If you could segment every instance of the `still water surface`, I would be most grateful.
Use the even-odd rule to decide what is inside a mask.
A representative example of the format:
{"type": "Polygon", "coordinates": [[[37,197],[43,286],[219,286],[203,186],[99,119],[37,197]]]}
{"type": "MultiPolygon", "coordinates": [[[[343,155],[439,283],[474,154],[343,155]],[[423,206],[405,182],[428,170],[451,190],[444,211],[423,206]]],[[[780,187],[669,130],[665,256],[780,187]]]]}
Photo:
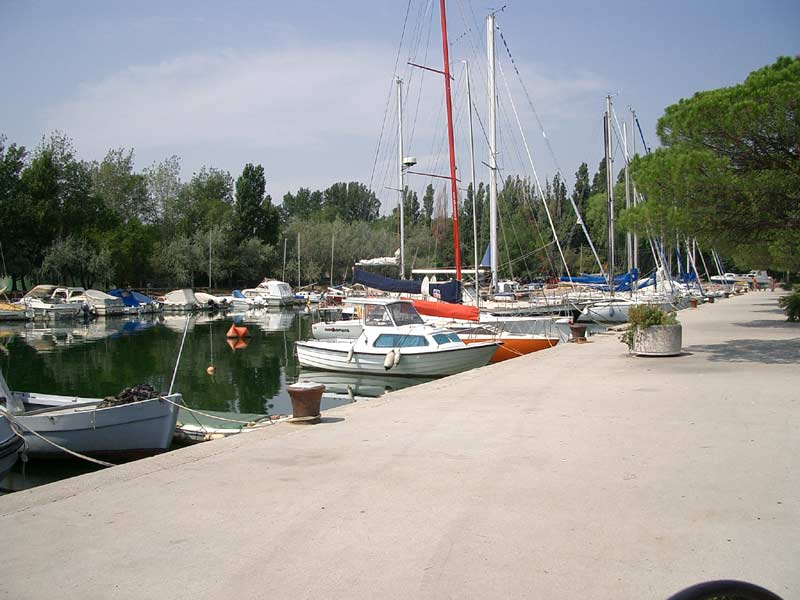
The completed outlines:
{"type": "MultiPolygon", "coordinates": [[[[203,411],[222,411],[248,422],[261,415],[291,415],[291,405],[286,387],[299,380],[314,381],[327,385],[321,406],[323,410],[351,402],[377,397],[387,392],[429,381],[424,378],[367,376],[301,370],[294,354],[294,341],[310,338],[312,315],[304,312],[259,310],[240,315],[202,314],[189,317],[187,335],[175,383],[175,390],[182,393],[186,406],[203,411]],[[244,342],[227,341],[226,333],[232,323],[248,327],[249,335],[244,342]],[[216,367],[213,375],[206,374],[209,366],[216,367]]],[[[147,383],[165,393],[169,388],[187,318],[182,315],[159,315],[140,318],[101,318],[85,323],[0,323],[0,366],[12,390],[90,397],[114,396],[127,387],[147,383]]],[[[89,463],[70,461],[37,461],[32,459],[23,467],[19,462],[10,476],[0,482],[0,492],[23,489],[97,469],[89,463]]],[[[191,415],[181,414],[180,420],[191,423],[191,415]]],[[[591,332],[600,331],[603,327],[590,327],[591,332]]]]}
{"type": "MultiPolygon", "coordinates": [[[[412,378],[368,378],[300,370],[293,349],[294,341],[310,338],[311,315],[302,312],[260,310],[241,315],[197,315],[189,317],[188,331],[175,383],[175,390],[183,394],[184,402],[191,408],[242,414],[243,420],[251,420],[254,415],[291,414],[291,405],[286,387],[299,379],[318,381],[327,385],[322,405],[323,410],[367,397],[376,397],[387,391],[426,381],[412,378]],[[227,341],[226,332],[233,322],[248,327],[249,335],[244,342],[227,341]],[[209,366],[215,366],[215,375],[206,374],[209,366]]],[[[114,396],[127,387],[148,382],[160,391],[167,391],[172,377],[187,316],[160,315],[141,318],[101,318],[85,323],[48,324],[44,323],[0,323],[0,366],[12,390],[92,397],[114,396]]],[[[25,467],[23,478],[21,464],[0,486],[3,490],[17,490],[93,470],[89,463],[38,461],[31,459],[25,467]]]]}

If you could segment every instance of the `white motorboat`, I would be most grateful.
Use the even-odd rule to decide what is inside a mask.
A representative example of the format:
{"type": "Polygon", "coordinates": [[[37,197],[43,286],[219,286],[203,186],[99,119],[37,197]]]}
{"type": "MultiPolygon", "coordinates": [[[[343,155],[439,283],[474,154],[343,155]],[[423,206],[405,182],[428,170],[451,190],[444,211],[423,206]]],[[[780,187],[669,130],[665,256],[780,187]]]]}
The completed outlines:
{"type": "Polygon", "coordinates": [[[354,339],[360,336],[363,330],[363,321],[362,317],[363,309],[362,305],[357,304],[358,299],[344,300],[344,305],[340,307],[320,309],[322,320],[312,324],[312,336],[316,339],[332,339],[343,338],[354,339]]]}
{"type": "Polygon", "coordinates": [[[238,312],[249,310],[249,309],[258,307],[255,302],[245,297],[240,290],[233,290],[231,294],[227,296],[219,296],[220,300],[224,301],[226,306],[231,310],[238,312]]]}
{"type": "Polygon", "coordinates": [[[295,302],[304,305],[311,303],[312,304],[319,304],[322,298],[322,294],[314,291],[302,290],[298,290],[294,296],[295,302]]]}
{"type": "Polygon", "coordinates": [[[254,288],[250,288],[242,290],[242,294],[247,298],[253,298],[257,297],[261,298],[266,306],[286,306],[294,304],[294,295],[289,284],[283,282],[266,278],[254,288]]]}
{"type": "Polygon", "coordinates": [[[174,290],[157,299],[165,312],[189,312],[198,310],[201,307],[194,293],[191,289],[185,288],[186,289],[174,290]]]}
{"type": "Polygon", "coordinates": [[[0,396],[6,400],[1,410],[22,428],[29,456],[68,457],[65,453],[47,440],[74,452],[95,456],[139,457],[161,452],[169,447],[175,430],[178,414],[178,405],[183,401],[180,394],[119,402],[95,398],[85,398],[35,393],[10,391],[0,372],[0,396]]]}
{"type": "Polygon", "coordinates": [[[500,343],[496,342],[486,342],[467,345],[454,333],[447,330],[425,325],[411,302],[397,299],[376,299],[367,298],[358,300],[363,306],[363,331],[357,339],[332,339],[295,342],[298,361],[302,367],[343,372],[383,374],[403,376],[442,376],[454,374],[487,364],[500,343]]]}
{"type": "Polygon", "coordinates": [[[122,299],[113,296],[99,290],[90,289],[85,291],[82,299],[88,306],[90,312],[98,316],[111,316],[127,314],[131,312],[125,305],[122,299]]]}
{"type": "Polygon", "coordinates": [[[635,299],[618,297],[616,298],[609,298],[591,303],[584,308],[581,313],[578,321],[582,322],[619,323],[627,322],[628,318],[628,313],[631,307],[643,304],[654,304],[666,311],[673,311],[675,307],[672,302],[665,299],[650,297],[635,299]]]}
{"type": "Polygon", "coordinates": [[[195,296],[200,306],[200,310],[226,310],[232,307],[230,303],[227,296],[219,296],[203,292],[195,292],[195,296]]]}
{"type": "Polygon", "coordinates": [[[28,292],[18,303],[33,311],[33,318],[38,320],[57,319],[74,319],[83,313],[83,302],[67,302],[60,297],[53,297],[53,295],[59,288],[53,285],[37,285],[28,292]]]}
{"type": "Polygon", "coordinates": [[[0,414],[0,481],[4,478],[14,465],[18,458],[18,453],[24,443],[22,438],[14,432],[9,421],[1,411],[0,414]]]}

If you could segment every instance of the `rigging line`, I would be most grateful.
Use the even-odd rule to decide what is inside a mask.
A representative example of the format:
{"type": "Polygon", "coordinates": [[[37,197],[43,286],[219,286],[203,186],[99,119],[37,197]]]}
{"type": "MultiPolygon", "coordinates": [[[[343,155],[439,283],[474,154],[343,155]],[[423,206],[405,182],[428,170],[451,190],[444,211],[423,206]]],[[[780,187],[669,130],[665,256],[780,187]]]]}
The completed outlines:
{"type": "MultiPolygon", "coordinates": [[[[502,42],[505,48],[523,91],[523,92],[534,115],[551,158],[557,171],[567,186],[566,179],[564,175],[541,120],[515,61],[508,44],[499,25],[495,24],[502,42]]],[[[604,274],[604,270],[598,254],[584,221],[583,217],[573,199],[571,194],[568,194],[574,212],[588,242],[593,255],[602,273],[604,274]]]]}
{"type": "MultiPolygon", "coordinates": [[[[409,70],[413,75],[417,70],[421,71],[420,77],[420,81],[418,86],[417,99],[414,116],[412,120],[410,133],[408,141],[408,147],[411,148],[414,139],[421,101],[423,85],[426,73],[425,69],[416,69],[409,66],[409,70]]],[[[429,1],[425,12],[431,12],[428,21],[428,34],[426,38],[426,43],[423,58],[420,64],[427,64],[427,61],[433,27],[433,11],[431,10],[432,4],[432,0],[429,1]]],[[[407,95],[411,92],[407,88],[407,95]]],[[[416,60],[412,62],[418,62],[416,60]]]]}
{"type": "MultiPolygon", "coordinates": [[[[533,173],[539,193],[544,200],[544,196],[527,141],[519,117],[510,89],[501,64],[499,64],[501,76],[504,82],[509,98],[512,109],[518,125],[523,142],[533,173]]],[[[565,268],[565,270],[573,288],[575,287],[565,258],[558,237],[547,202],[543,201],[550,226],[557,245],[560,256],[565,268]]]]}
{"type": "MultiPolygon", "coordinates": [[[[373,192],[373,178],[380,149],[392,94],[394,82],[394,77],[390,84],[384,111],[383,120],[379,137],[376,147],[375,156],[369,182],[368,189],[373,192]]],[[[398,46],[395,62],[394,71],[396,74],[399,63],[403,40],[405,35],[406,27],[411,6],[411,0],[408,0],[407,6],[403,23],[400,40],[398,46]]]]}

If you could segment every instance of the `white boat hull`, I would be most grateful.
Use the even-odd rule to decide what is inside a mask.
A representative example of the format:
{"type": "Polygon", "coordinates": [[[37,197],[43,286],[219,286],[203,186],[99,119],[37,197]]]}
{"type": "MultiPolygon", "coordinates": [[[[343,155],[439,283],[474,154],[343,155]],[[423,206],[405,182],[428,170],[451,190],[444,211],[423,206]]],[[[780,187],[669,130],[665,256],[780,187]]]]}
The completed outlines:
{"type": "Polygon", "coordinates": [[[335,346],[329,342],[295,342],[299,365],[315,369],[354,373],[369,373],[396,376],[446,376],[486,365],[497,348],[498,343],[472,344],[464,347],[428,352],[413,352],[409,349],[400,349],[400,358],[396,365],[389,368],[384,367],[387,353],[360,352],[349,352],[350,341],[335,346]]]}
{"type": "MultiPolygon", "coordinates": [[[[624,323],[628,321],[628,314],[631,307],[639,305],[640,303],[619,301],[621,302],[600,302],[586,306],[581,313],[578,321],[582,322],[593,321],[604,323],[624,323]]],[[[651,302],[668,312],[674,310],[673,304],[666,302],[651,302]]]]}
{"type": "Polygon", "coordinates": [[[0,413],[0,481],[4,478],[14,465],[18,458],[18,453],[22,446],[23,440],[13,432],[7,419],[0,413]]]}
{"type": "Polygon", "coordinates": [[[360,336],[363,330],[363,326],[360,320],[344,320],[336,322],[321,322],[312,324],[312,334],[315,339],[338,339],[343,338],[354,339],[360,336]]]}
{"type": "MultiPolygon", "coordinates": [[[[159,398],[103,408],[95,408],[101,400],[94,400],[15,392],[15,397],[22,401],[27,407],[31,405],[47,407],[14,416],[20,423],[59,445],[82,454],[106,456],[145,456],[166,450],[170,445],[176,426],[178,414],[178,406],[159,398]]],[[[29,455],[45,457],[66,457],[65,453],[32,434],[24,432],[29,455]]],[[[172,402],[181,403],[181,394],[174,394],[168,397],[172,402]]]]}

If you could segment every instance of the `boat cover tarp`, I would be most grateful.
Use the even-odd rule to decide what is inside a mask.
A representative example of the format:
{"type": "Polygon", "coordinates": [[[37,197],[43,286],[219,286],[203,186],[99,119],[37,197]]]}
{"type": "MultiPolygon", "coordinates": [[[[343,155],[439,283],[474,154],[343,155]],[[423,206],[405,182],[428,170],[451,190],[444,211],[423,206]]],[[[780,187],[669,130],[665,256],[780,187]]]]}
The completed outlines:
{"type": "Polygon", "coordinates": [[[132,307],[137,307],[141,305],[148,305],[154,303],[154,300],[150,297],[137,291],[131,290],[112,289],[107,292],[110,295],[122,299],[125,306],[132,307]]]}
{"type": "Polygon", "coordinates": [[[177,304],[195,304],[198,302],[192,289],[186,288],[183,289],[174,290],[167,293],[164,297],[166,302],[177,304]]]}
{"type": "Polygon", "coordinates": [[[233,290],[232,293],[232,297],[239,299],[246,299],[246,298],[240,290],[233,290]]]}
{"type": "MultiPolygon", "coordinates": [[[[580,276],[576,276],[570,277],[564,276],[560,278],[562,282],[570,282],[588,284],[607,284],[607,278],[601,275],[593,275],[583,274],[580,276]]],[[[615,284],[628,283],[633,279],[637,279],[638,275],[637,269],[632,269],[631,272],[618,275],[614,277],[615,284]]]]}
{"type": "Polygon", "coordinates": [[[419,313],[424,315],[457,319],[475,321],[479,321],[479,311],[477,307],[451,303],[449,302],[436,302],[421,300],[413,300],[413,305],[419,313]]]}
{"type": "Polygon", "coordinates": [[[389,292],[417,294],[421,293],[421,280],[399,280],[366,271],[358,268],[354,268],[353,273],[353,283],[359,283],[371,288],[389,292]]]}
{"type": "MultiPolygon", "coordinates": [[[[398,280],[363,270],[356,267],[353,271],[353,283],[359,283],[371,288],[383,291],[399,293],[421,294],[422,280],[398,280]]],[[[461,283],[456,281],[440,283],[430,283],[429,288],[429,295],[446,302],[461,303],[461,283]]]]}

